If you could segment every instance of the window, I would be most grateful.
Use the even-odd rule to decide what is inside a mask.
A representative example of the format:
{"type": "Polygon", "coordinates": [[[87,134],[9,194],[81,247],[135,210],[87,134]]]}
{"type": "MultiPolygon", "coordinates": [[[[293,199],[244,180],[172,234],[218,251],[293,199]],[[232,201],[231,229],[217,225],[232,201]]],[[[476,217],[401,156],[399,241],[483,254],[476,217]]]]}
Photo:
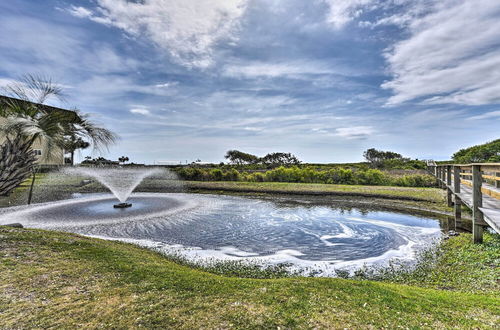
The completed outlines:
{"type": "Polygon", "coordinates": [[[33,150],[35,155],[37,156],[41,156],[42,154],[42,150],[40,149],[35,149],[33,150]]]}

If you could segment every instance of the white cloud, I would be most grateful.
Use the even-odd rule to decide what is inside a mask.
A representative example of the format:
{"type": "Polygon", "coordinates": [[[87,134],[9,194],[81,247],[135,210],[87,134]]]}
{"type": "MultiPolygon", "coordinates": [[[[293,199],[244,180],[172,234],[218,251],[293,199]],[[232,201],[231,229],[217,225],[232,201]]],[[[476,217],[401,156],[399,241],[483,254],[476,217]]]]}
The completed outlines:
{"type": "Polygon", "coordinates": [[[144,36],[148,37],[155,45],[163,49],[177,62],[188,67],[206,68],[214,62],[214,48],[217,43],[226,40],[235,40],[238,27],[239,20],[245,11],[247,0],[146,0],[140,1],[114,0],[97,0],[98,8],[94,11],[80,7],[70,7],[69,12],[73,15],[79,17],[86,17],[98,23],[116,27],[137,38],[144,36]]]}
{"type": "Polygon", "coordinates": [[[72,15],[76,17],[83,18],[88,18],[92,17],[92,11],[91,11],[86,8],[80,6],[76,6],[72,5],[67,11],[72,15]]]}
{"type": "Polygon", "coordinates": [[[325,65],[309,62],[304,62],[296,61],[294,62],[271,63],[261,62],[254,62],[249,64],[235,65],[231,64],[224,67],[222,75],[232,77],[242,77],[251,78],[266,77],[273,78],[285,76],[296,76],[310,74],[329,74],[334,72],[325,65]]]}
{"type": "Polygon", "coordinates": [[[380,16],[376,15],[376,19],[373,21],[362,21],[357,24],[361,27],[366,27],[373,28],[378,26],[391,25],[397,26],[401,28],[406,28],[417,18],[429,13],[432,12],[437,1],[435,0],[391,0],[393,1],[388,1],[371,6],[371,9],[381,9],[388,12],[390,14],[380,16]]]}
{"type": "Polygon", "coordinates": [[[492,111],[480,115],[469,117],[468,120],[480,120],[496,118],[500,118],[500,111],[492,111]]]}
{"type": "Polygon", "coordinates": [[[154,87],[163,88],[167,88],[172,87],[178,85],[178,82],[174,81],[170,82],[167,82],[154,85],[156,86],[154,87]]]}
{"type": "Polygon", "coordinates": [[[96,103],[103,99],[121,98],[128,93],[140,93],[145,95],[168,96],[173,96],[178,92],[173,89],[165,88],[152,85],[141,84],[131,77],[111,74],[103,74],[101,75],[94,75],[88,79],[79,83],[78,88],[86,99],[96,103]]]}
{"type": "Polygon", "coordinates": [[[377,1],[373,0],[323,0],[328,4],[329,8],[329,12],[327,16],[327,22],[336,28],[339,29],[343,27],[348,23],[354,19],[358,17],[366,10],[370,10],[372,5],[376,4],[377,1]]]}
{"type": "Polygon", "coordinates": [[[21,83],[20,82],[16,80],[8,78],[0,78],[0,89],[4,89],[6,87],[10,85],[17,84],[21,83]]]}
{"type": "Polygon", "coordinates": [[[392,80],[385,82],[381,87],[393,90],[394,94],[387,102],[392,105],[423,97],[424,103],[438,104],[449,103],[473,105],[500,103],[500,47],[499,43],[500,37],[500,2],[493,0],[467,0],[461,1],[447,0],[436,2],[431,13],[415,18],[408,26],[410,37],[397,43],[386,55],[392,80]]]}
{"type": "Polygon", "coordinates": [[[132,108],[134,109],[130,109],[130,112],[134,114],[137,114],[147,116],[151,114],[149,110],[142,108],[132,108]]]}
{"type": "Polygon", "coordinates": [[[376,131],[370,126],[350,126],[352,127],[337,128],[334,135],[348,139],[365,139],[374,133],[376,131]]]}

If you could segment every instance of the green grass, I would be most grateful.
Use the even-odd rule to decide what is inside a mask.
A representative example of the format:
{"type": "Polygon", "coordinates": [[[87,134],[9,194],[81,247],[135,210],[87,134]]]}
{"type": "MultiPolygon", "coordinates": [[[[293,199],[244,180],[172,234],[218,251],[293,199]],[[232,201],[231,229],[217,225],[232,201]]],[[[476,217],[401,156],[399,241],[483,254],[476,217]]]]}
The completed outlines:
{"type": "MultiPolygon", "coordinates": [[[[447,290],[456,290],[469,292],[500,293],[500,235],[485,233],[483,244],[473,244],[470,234],[463,234],[448,240],[443,241],[439,244],[419,254],[419,260],[415,269],[410,270],[405,267],[387,267],[375,276],[371,277],[388,282],[408,284],[447,290]]],[[[365,277],[370,278],[369,274],[365,277]]]]}
{"type": "Polygon", "coordinates": [[[489,237],[484,248],[472,248],[469,235],[451,239],[446,253],[452,259],[440,259],[443,264],[435,269],[443,277],[457,277],[453,290],[433,289],[441,280],[438,275],[414,279],[413,285],[367,281],[319,278],[244,279],[211,274],[175,263],[156,253],[127,244],[87,238],[72,234],[2,227],[0,231],[0,328],[103,328],[134,328],[138,327],[159,328],[330,328],[498,328],[500,324],[500,303],[498,285],[498,237],[489,237]],[[477,280],[496,268],[496,275],[484,277],[484,281],[477,280]],[[477,275],[469,270],[480,265],[477,275]],[[459,265],[449,264],[460,261],[459,265]]]}
{"type": "MultiPolygon", "coordinates": [[[[195,190],[210,190],[251,192],[292,193],[346,195],[353,195],[373,197],[402,199],[440,203],[444,202],[444,195],[441,189],[433,188],[420,188],[406,187],[384,186],[349,185],[327,184],[290,183],[284,182],[250,182],[228,181],[182,181],[187,188],[195,190]]],[[[76,192],[80,189],[76,187],[81,180],[81,177],[56,177],[52,176],[50,181],[46,173],[36,173],[35,189],[40,189],[41,185],[49,187],[55,185],[59,189],[65,186],[76,192]]],[[[31,183],[31,177],[15,190],[22,193],[31,183]]],[[[142,184],[139,188],[147,188],[147,184],[142,184]]],[[[154,187],[160,189],[162,185],[154,187]]],[[[145,182],[154,183],[147,180],[145,182]]]]}
{"type": "Polygon", "coordinates": [[[230,181],[222,182],[213,182],[185,181],[186,186],[191,189],[205,189],[226,191],[257,192],[292,193],[307,193],[328,195],[328,194],[368,196],[384,198],[407,199],[419,201],[426,201],[440,203],[444,201],[444,196],[441,189],[433,188],[420,188],[380,186],[346,185],[324,184],[288,183],[280,182],[264,182],[260,183],[252,182],[234,182],[230,181]]]}
{"type": "Polygon", "coordinates": [[[250,195],[285,194],[300,194],[317,196],[342,198],[360,203],[387,207],[392,209],[405,210],[410,210],[415,213],[428,214],[428,213],[439,214],[451,214],[452,208],[448,207],[446,203],[444,190],[434,188],[414,188],[406,187],[374,186],[319,184],[289,183],[261,182],[263,183],[247,182],[212,182],[184,181],[185,185],[189,192],[250,195]]]}

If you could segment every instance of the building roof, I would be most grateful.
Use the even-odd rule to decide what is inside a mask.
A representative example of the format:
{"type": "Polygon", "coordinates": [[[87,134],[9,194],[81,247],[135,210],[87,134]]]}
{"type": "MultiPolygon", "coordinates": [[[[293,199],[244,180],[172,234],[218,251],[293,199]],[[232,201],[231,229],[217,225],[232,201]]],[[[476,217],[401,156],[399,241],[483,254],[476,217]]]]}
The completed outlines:
{"type": "Polygon", "coordinates": [[[35,106],[40,107],[47,111],[56,111],[61,112],[72,113],[76,115],[76,113],[74,110],[70,110],[56,107],[48,105],[30,102],[28,101],[16,98],[0,95],[0,107],[4,107],[10,103],[19,103],[23,104],[24,103],[37,105],[35,106]]]}

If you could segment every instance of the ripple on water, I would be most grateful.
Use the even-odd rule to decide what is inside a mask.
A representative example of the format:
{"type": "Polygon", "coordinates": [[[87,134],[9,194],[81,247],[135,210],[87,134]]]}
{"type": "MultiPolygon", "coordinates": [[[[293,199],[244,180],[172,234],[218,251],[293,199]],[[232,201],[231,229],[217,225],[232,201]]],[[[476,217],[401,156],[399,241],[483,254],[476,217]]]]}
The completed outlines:
{"type": "Polygon", "coordinates": [[[414,216],[378,211],[363,213],[355,209],[347,212],[333,206],[309,205],[287,205],[251,198],[190,194],[135,194],[128,200],[133,204],[133,208],[115,209],[111,206],[117,201],[108,195],[90,195],[75,199],[24,207],[7,208],[0,211],[0,224],[10,222],[20,222],[29,227],[63,230],[91,236],[123,240],[169,252],[175,252],[202,262],[208,258],[231,260],[247,259],[267,263],[288,262],[300,267],[323,271],[325,275],[331,275],[334,268],[354,268],[367,264],[382,264],[393,258],[412,260],[417,250],[425,245],[433,238],[440,237],[439,221],[414,216]]]}

